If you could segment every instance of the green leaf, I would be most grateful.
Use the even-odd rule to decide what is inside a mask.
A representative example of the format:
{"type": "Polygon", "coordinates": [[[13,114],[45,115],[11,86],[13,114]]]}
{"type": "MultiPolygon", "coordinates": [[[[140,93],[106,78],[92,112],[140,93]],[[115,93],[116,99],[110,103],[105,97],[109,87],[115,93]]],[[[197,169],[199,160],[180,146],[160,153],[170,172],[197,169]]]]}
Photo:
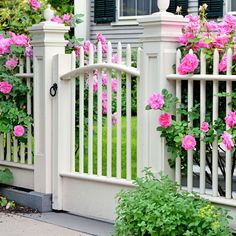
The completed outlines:
{"type": "Polygon", "coordinates": [[[0,183],[3,184],[11,184],[13,180],[13,176],[12,172],[8,169],[7,168],[3,170],[0,170],[0,183]]]}

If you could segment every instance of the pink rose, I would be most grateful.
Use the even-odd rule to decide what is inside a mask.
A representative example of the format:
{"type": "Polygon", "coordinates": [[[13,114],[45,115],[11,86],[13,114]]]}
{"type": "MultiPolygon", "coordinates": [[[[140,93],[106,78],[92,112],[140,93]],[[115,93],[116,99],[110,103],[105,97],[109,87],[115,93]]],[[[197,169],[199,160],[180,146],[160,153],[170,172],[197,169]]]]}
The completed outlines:
{"type": "Polygon", "coordinates": [[[30,4],[32,9],[34,10],[38,10],[36,9],[40,8],[40,3],[36,0],[29,0],[29,4],[30,4]]]}
{"type": "Polygon", "coordinates": [[[226,72],[227,70],[227,56],[225,53],[221,60],[219,64],[219,71],[222,72],[226,72]]]}
{"type": "Polygon", "coordinates": [[[33,58],[33,48],[30,46],[29,46],[25,48],[25,52],[24,53],[26,57],[33,58]]]}
{"type": "Polygon", "coordinates": [[[57,16],[52,16],[54,17],[50,20],[59,24],[62,24],[63,22],[61,18],[57,16]]]}
{"type": "Polygon", "coordinates": [[[186,151],[189,150],[193,150],[196,146],[196,142],[195,138],[191,135],[186,135],[182,140],[182,146],[186,151]]]}
{"type": "Polygon", "coordinates": [[[118,63],[118,55],[116,54],[115,53],[112,57],[112,63],[116,63],[114,64],[118,63]]]}
{"type": "Polygon", "coordinates": [[[164,113],[160,115],[159,120],[160,125],[164,128],[166,128],[170,126],[172,122],[172,118],[170,114],[166,113],[164,113]]]}
{"type": "Polygon", "coordinates": [[[2,81],[4,82],[0,82],[0,92],[4,94],[9,94],[10,93],[12,89],[12,85],[7,81],[2,81]]]}
{"type": "Polygon", "coordinates": [[[201,127],[201,131],[206,132],[210,131],[209,130],[209,124],[206,122],[202,122],[201,127]]]}
{"type": "Polygon", "coordinates": [[[96,36],[97,40],[100,42],[102,43],[100,44],[106,44],[106,38],[100,33],[99,32],[96,36]]]}
{"type": "Polygon", "coordinates": [[[160,109],[162,108],[164,104],[164,100],[163,96],[159,93],[154,93],[148,100],[148,105],[151,109],[156,110],[160,109]]]}
{"type": "Polygon", "coordinates": [[[71,15],[67,13],[63,15],[62,18],[63,21],[68,22],[71,20],[71,15]]]}
{"type": "Polygon", "coordinates": [[[85,54],[89,55],[87,54],[89,54],[89,49],[91,44],[93,47],[95,53],[96,51],[96,46],[88,40],[84,42],[83,47],[85,54]]]}
{"type": "Polygon", "coordinates": [[[103,70],[102,73],[102,82],[103,86],[107,86],[107,76],[104,72],[103,70]]]}
{"type": "Polygon", "coordinates": [[[112,86],[112,92],[117,92],[117,79],[113,79],[111,80],[112,86]]]}
{"type": "Polygon", "coordinates": [[[7,38],[8,39],[2,38],[0,40],[0,54],[3,55],[1,54],[9,53],[10,51],[11,39],[7,38]]]}
{"type": "Polygon", "coordinates": [[[178,72],[183,75],[187,74],[188,73],[193,73],[198,66],[199,62],[199,60],[195,54],[187,54],[182,60],[182,61],[178,68],[178,72]]]}
{"type": "Polygon", "coordinates": [[[107,93],[106,92],[102,92],[102,106],[103,114],[106,114],[107,112],[107,93]]]}
{"type": "Polygon", "coordinates": [[[112,114],[112,124],[115,125],[117,124],[117,112],[116,112],[112,114]]]}
{"type": "Polygon", "coordinates": [[[7,60],[5,64],[6,67],[10,70],[11,70],[15,69],[16,65],[17,67],[18,61],[12,58],[8,60],[7,60]]]}
{"type": "Polygon", "coordinates": [[[22,125],[18,125],[14,127],[14,135],[17,137],[22,137],[23,136],[25,131],[24,132],[24,127],[22,125]]]}
{"type": "Polygon", "coordinates": [[[227,125],[232,128],[235,126],[236,122],[236,112],[230,112],[226,115],[225,120],[226,125],[227,125]]]}
{"type": "Polygon", "coordinates": [[[234,145],[233,141],[232,140],[231,135],[225,131],[222,135],[221,138],[223,139],[223,143],[228,151],[230,151],[234,145]]]}
{"type": "MultiPolygon", "coordinates": [[[[93,79],[93,92],[96,92],[98,89],[98,80],[96,76],[94,76],[93,79]]],[[[88,78],[86,82],[87,88],[89,88],[89,80],[88,78]]]]}
{"type": "Polygon", "coordinates": [[[27,36],[22,34],[18,35],[13,34],[11,40],[10,38],[10,42],[12,45],[19,46],[27,47],[29,44],[29,40],[30,40],[27,36]]]}

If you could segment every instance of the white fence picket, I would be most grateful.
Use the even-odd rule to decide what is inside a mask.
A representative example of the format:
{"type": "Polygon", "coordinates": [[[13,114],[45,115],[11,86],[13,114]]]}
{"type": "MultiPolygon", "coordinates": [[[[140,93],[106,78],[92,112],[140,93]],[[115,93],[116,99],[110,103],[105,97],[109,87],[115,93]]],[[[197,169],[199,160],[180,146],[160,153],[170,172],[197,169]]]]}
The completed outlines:
{"type": "MultiPolygon", "coordinates": [[[[131,180],[131,159],[132,155],[131,144],[131,76],[132,75],[128,74],[126,76],[126,178],[129,180],[131,180]]],[[[131,49],[130,45],[127,45],[126,54],[126,64],[129,68],[131,65],[131,49]]]]}
{"type": "MultiPolygon", "coordinates": [[[[109,68],[108,70],[107,73],[107,177],[111,177],[112,175],[112,80],[112,72],[109,68]]],[[[107,62],[108,64],[112,62],[112,47],[111,42],[108,42],[107,57],[107,62]]]]}
{"type": "MultiPolygon", "coordinates": [[[[218,196],[218,142],[217,138],[216,138],[212,146],[212,186],[213,196],[216,197],[218,196]]],[[[216,95],[218,92],[219,86],[219,82],[217,81],[213,81],[213,116],[212,118],[213,122],[218,119],[218,107],[219,103],[218,98],[216,95]]],[[[219,71],[219,53],[217,49],[214,52],[214,59],[213,63],[214,63],[213,69],[213,73],[214,75],[218,75],[219,71]]]]}
{"type": "MultiPolygon", "coordinates": [[[[232,194],[232,176],[231,172],[232,166],[232,156],[231,151],[226,150],[225,173],[225,183],[226,189],[225,187],[226,193],[226,198],[229,199],[231,198],[232,194]]],[[[227,75],[232,75],[232,50],[230,49],[228,49],[227,54],[227,75]]],[[[231,101],[232,101],[231,97],[227,96],[226,99],[226,114],[232,110],[231,101]]],[[[232,93],[232,81],[227,81],[226,84],[226,93],[232,93]]],[[[227,128],[229,128],[228,126],[227,128]]]]}
{"type": "MultiPolygon", "coordinates": [[[[178,184],[181,185],[181,157],[177,157],[176,159],[175,168],[175,179],[178,184]]],[[[177,80],[179,81],[176,81],[176,97],[180,98],[179,99],[179,103],[181,103],[181,92],[182,94],[181,88],[181,84],[182,86],[181,80],[177,80]]],[[[178,49],[176,56],[176,74],[178,74],[178,67],[180,64],[181,55],[181,51],[179,50],[178,49]]],[[[181,115],[177,114],[176,115],[176,121],[180,121],[181,119],[181,115]]],[[[178,103],[176,108],[180,107],[179,106],[178,103]]]]}
{"type": "MultiPolygon", "coordinates": [[[[98,99],[97,106],[97,111],[98,109],[97,118],[97,172],[98,176],[101,176],[102,174],[102,131],[103,133],[102,124],[102,69],[99,69],[98,72],[98,84],[97,101],[98,99]]],[[[97,52],[98,59],[98,63],[102,63],[102,46],[101,42],[99,42],[97,52]]]]}
{"type": "MultiPolygon", "coordinates": [[[[117,178],[121,178],[121,146],[122,148],[121,139],[122,122],[121,118],[122,116],[121,111],[122,113],[122,77],[121,72],[117,72],[117,142],[116,149],[117,153],[116,154],[116,162],[117,160],[116,167],[116,174],[117,178]]],[[[117,63],[120,64],[122,64],[122,46],[120,42],[119,41],[117,50],[118,52],[118,56],[117,54],[118,59],[117,63]]]]}
{"type": "MultiPolygon", "coordinates": [[[[90,71],[89,74],[89,106],[88,125],[88,172],[90,175],[93,174],[93,112],[94,102],[93,85],[94,81],[93,80],[93,71],[90,71]]],[[[94,49],[92,44],[91,43],[89,50],[89,65],[92,65],[94,62],[94,49]]]]}
{"type": "MultiPolygon", "coordinates": [[[[206,167],[206,146],[205,142],[202,141],[204,137],[204,136],[203,132],[201,135],[200,150],[200,194],[205,194],[205,190],[206,174],[205,175],[206,167]]],[[[201,80],[200,83],[200,126],[204,121],[205,123],[206,113],[206,82],[205,80],[201,80]]],[[[205,55],[202,50],[201,52],[201,56],[200,60],[201,66],[201,74],[206,74],[206,59],[205,55]]]]}
{"type": "MultiPolygon", "coordinates": [[[[79,77],[79,171],[81,174],[84,173],[84,74],[81,74],[79,77]]],[[[80,52],[80,66],[81,68],[84,67],[84,51],[83,47],[81,47],[80,52]]]]}

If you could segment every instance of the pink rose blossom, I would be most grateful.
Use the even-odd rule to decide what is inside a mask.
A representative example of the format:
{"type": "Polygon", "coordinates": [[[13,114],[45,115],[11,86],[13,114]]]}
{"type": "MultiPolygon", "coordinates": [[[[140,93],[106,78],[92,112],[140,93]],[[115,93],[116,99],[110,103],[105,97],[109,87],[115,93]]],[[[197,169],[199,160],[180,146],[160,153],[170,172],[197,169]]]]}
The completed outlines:
{"type": "Polygon", "coordinates": [[[196,146],[196,139],[191,135],[186,135],[182,140],[182,146],[186,151],[189,150],[193,150],[196,146]]]}
{"type": "Polygon", "coordinates": [[[88,40],[84,42],[83,47],[85,54],[89,55],[87,54],[89,54],[89,50],[91,44],[93,47],[94,52],[96,52],[96,46],[88,40]]]}
{"type": "Polygon", "coordinates": [[[106,44],[106,38],[100,33],[99,32],[96,36],[97,40],[100,42],[102,43],[100,44],[106,44]]]}
{"type": "Polygon", "coordinates": [[[1,55],[7,53],[11,52],[10,51],[11,39],[7,38],[8,39],[3,38],[1,39],[0,40],[0,53],[1,55]]]}
{"type": "Polygon", "coordinates": [[[164,113],[160,115],[159,120],[160,125],[164,128],[166,128],[170,126],[172,122],[172,118],[170,114],[166,113],[164,113]]]}
{"type": "Polygon", "coordinates": [[[232,128],[235,126],[236,122],[236,112],[229,112],[225,118],[225,121],[226,125],[232,128]]]}
{"type": "Polygon", "coordinates": [[[195,54],[187,54],[182,60],[182,61],[179,67],[178,68],[178,72],[183,75],[187,74],[188,73],[193,73],[198,66],[199,62],[199,60],[195,54]]]}
{"type": "Polygon", "coordinates": [[[52,16],[54,17],[50,20],[59,24],[62,24],[63,22],[61,18],[57,16],[52,16]]]}
{"type": "Polygon", "coordinates": [[[107,86],[107,76],[104,72],[103,70],[102,73],[102,84],[103,86],[107,86]]]}
{"type": "Polygon", "coordinates": [[[22,125],[18,125],[14,127],[14,135],[17,137],[22,137],[23,136],[25,131],[23,126],[22,125]]]}
{"type": "Polygon", "coordinates": [[[188,41],[186,37],[185,36],[185,35],[181,36],[179,38],[179,43],[185,45],[189,42],[188,41]]]}
{"type": "Polygon", "coordinates": [[[0,82],[0,92],[4,94],[9,94],[10,93],[12,89],[12,85],[7,81],[2,81],[4,82],[0,82]]]}
{"type": "Polygon", "coordinates": [[[107,112],[107,93],[106,92],[102,92],[102,108],[103,114],[106,114],[107,112]]]}
{"type": "Polygon", "coordinates": [[[6,67],[10,70],[11,70],[15,69],[16,65],[17,67],[18,61],[12,58],[8,60],[7,60],[5,64],[6,67]]]}
{"type": "Polygon", "coordinates": [[[201,131],[206,132],[210,131],[209,130],[209,126],[208,122],[202,122],[201,127],[201,131]]]}
{"type": "Polygon", "coordinates": [[[222,72],[226,72],[227,68],[227,56],[225,53],[221,60],[219,64],[219,71],[222,72]]]}
{"type": "Polygon", "coordinates": [[[71,15],[67,13],[62,16],[62,20],[65,22],[69,22],[71,19],[71,15]]]}
{"type": "Polygon", "coordinates": [[[160,109],[162,108],[164,104],[164,100],[163,96],[159,93],[154,93],[148,100],[148,105],[151,109],[156,110],[160,109]]]}
{"type": "Polygon", "coordinates": [[[112,114],[112,124],[115,125],[117,124],[117,112],[116,112],[112,114]]]}
{"type": "Polygon", "coordinates": [[[21,35],[16,35],[14,34],[10,40],[10,43],[16,46],[20,46],[27,47],[29,44],[29,39],[26,35],[20,34],[21,35]]]}
{"type": "Polygon", "coordinates": [[[29,4],[30,4],[32,9],[34,10],[38,10],[36,9],[40,8],[40,3],[36,0],[29,0],[29,4]]]}
{"type": "Polygon", "coordinates": [[[33,58],[33,48],[30,46],[29,46],[25,48],[25,52],[24,53],[26,57],[33,58]]]}
{"type": "Polygon", "coordinates": [[[107,44],[102,44],[102,52],[105,53],[107,52],[107,44]]]}
{"type": "MultiPolygon", "coordinates": [[[[93,79],[93,92],[96,92],[98,89],[98,80],[96,76],[94,76],[93,79]]],[[[86,84],[89,89],[89,79],[87,79],[86,84]]]]}
{"type": "Polygon", "coordinates": [[[221,138],[223,139],[223,143],[228,151],[230,151],[234,145],[233,141],[232,140],[232,136],[228,133],[226,131],[222,134],[221,138]]]}
{"type": "Polygon", "coordinates": [[[111,82],[112,88],[112,92],[117,92],[117,79],[112,79],[111,82]]]}
{"type": "Polygon", "coordinates": [[[116,54],[115,53],[112,57],[112,63],[116,63],[114,64],[118,63],[118,55],[116,54]]]}

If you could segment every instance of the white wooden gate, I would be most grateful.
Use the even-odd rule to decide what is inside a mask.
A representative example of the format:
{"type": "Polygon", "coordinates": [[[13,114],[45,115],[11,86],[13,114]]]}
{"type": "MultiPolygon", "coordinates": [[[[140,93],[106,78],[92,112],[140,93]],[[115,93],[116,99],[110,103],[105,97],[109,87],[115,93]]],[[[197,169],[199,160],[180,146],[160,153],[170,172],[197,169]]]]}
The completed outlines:
{"type": "Polygon", "coordinates": [[[137,68],[131,67],[131,49],[128,44],[126,51],[126,64],[122,60],[122,48],[121,44],[118,45],[116,62],[112,61],[112,46],[109,41],[107,55],[105,59],[102,54],[102,45],[99,43],[96,55],[97,61],[95,64],[93,48],[91,45],[89,52],[89,63],[85,66],[84,53],[83,48],[81,48],[80,55],[80,67],[75,69],[75,54],[69,55],[56,55],[54,62],[54,81],[58,87],[58,93],[53,102],[53,208],[57,210],[64,210],[77,214],[113,222],[116,202],[115,197],[120,190],[133,187],[131,180],[137,176],[140,168],[136,167],[139,150],[133,150],[140,146],[138,129],[135,125],[140,126],[139,107],[137,109],[137,113],[136,117],[132,117],[132,105],[134,97],[131,93],[133,82],[137,88],[138,93],[137,100],[139,100],[139,82],[140,74],[139,70],[141,49],[137,50],[137,68]],[[79,99],[79,106],[76,106],[76,99],[79,99]],[[79,150],[77,155],[75,149],[79,150]],[[133,142],[137,142],[134,146],[133,142]]]}

